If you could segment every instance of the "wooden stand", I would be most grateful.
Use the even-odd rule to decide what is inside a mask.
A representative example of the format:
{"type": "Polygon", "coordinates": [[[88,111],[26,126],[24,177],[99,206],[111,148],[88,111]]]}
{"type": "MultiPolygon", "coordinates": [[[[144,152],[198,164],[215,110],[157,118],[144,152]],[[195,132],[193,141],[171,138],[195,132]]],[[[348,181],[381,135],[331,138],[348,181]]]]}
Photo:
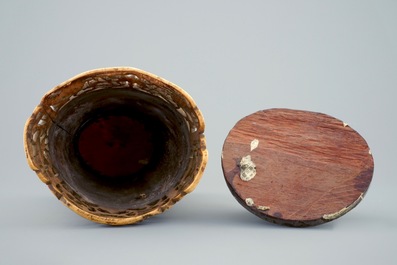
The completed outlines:
{"type": "Polygon", "coordinates": [[[374,168],[373,157],[365,140],[344,122],[324,114],[303,111],[284,109],[272,109],[259,111],[240,120],[230,132],[225,141],[222,154],[222,166],[226,182],[230,190],[239,203],[251,212],[264,219],[274,223],[292,226],[307,226],[316,225],[331,221],[345,214],[357,205],[363,198],[370,184],[374,168]]]}

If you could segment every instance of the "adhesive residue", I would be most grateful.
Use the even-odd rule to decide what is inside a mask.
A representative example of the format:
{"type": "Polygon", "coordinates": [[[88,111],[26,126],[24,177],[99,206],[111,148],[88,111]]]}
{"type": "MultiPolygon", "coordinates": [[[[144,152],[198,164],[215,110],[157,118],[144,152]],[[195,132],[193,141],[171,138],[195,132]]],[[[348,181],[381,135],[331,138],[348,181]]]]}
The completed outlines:
{"type": "Polygon", "coordinates": [[[257,148],[259,144],[259,140],[258,139],[254,139],[254,141],[253,139],[250,145],[250,151],[252,151],[257,148]]]}
{"type": "Polygon", "coordinates": [[[246,155],[248,156],[243,157],[240,162],[240,178],[244,181],[249,181],[255,177],[256,173],[256,167],[255,163],[251,160],[251,156],[250,155],[246,155]]]}

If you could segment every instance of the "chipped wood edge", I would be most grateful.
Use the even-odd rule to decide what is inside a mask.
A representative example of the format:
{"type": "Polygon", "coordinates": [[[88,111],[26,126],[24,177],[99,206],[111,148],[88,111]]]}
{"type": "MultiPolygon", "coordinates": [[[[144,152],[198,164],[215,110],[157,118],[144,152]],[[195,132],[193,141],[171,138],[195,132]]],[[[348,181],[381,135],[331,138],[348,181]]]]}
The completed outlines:
{"type": "Polygon", "coordinates": [[[326,214],[323,215],[322,218],[323,219],[327,221],[331,221],[338,218],[342,216],[351,210],[360,203],[364,196],[364,193],[361,193],[361,194],[353,203],[346,207],[345,207],[338,211],[334,213],[326,214]]]}

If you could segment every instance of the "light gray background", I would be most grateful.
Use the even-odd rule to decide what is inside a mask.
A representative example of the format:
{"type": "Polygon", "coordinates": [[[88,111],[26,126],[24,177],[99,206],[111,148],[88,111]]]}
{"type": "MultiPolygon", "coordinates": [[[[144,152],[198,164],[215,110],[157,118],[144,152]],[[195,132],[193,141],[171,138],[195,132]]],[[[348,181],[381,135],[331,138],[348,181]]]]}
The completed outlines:
{"type": "Polygon", "coordinates": [[[395,198],[397,134],[395,101],[397,84],[397,1],[103,1],[2,1],[0,5],[1,128],[0,241],[0,264],[205,264],[253,264],[257,262],[271,264],[396,264],[397,219],[395,198]],[[182,87],[195,99],[205,118],[209,157],[208,166],[197,189],[165,213],[138,225],[121,227],[108,227],[89,222],[63,206],[27,166],[22,146],[23,126],[44,93],[72,76],[91,69],[112,66],[133,66],[156,74],[182,87]],[[375,159],[375,174],[368,194],[358,207],[338,220],[321,226],[305,229],[288,228],[269,224],[246,211],[233,198],[225,185],[220,165],[221,148],[227,133],[239,119],[255,111],[274,107],[282,107],[323,112],[343,120],[360,133],[369,143],[375,159]]]}

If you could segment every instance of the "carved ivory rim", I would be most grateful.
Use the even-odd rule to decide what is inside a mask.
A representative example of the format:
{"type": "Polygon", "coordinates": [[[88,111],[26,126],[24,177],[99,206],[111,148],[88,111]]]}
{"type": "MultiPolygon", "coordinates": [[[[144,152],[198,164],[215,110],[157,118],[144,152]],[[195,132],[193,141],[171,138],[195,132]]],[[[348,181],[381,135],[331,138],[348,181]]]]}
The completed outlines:
{"type": "MultiPolygon", "coordinates": [[[[39,105],[35,108],[31,117],[27,120],[24,130],[24,148],[28,164],[33,171],[35,171],[41,181],[45,183],[59,200],[69,208],[79,215],[94,222],[111,225],[124,225],[139,222],[151,216],[159,214],[170,208],[185,195],[193,191],[199,182],[202,176],[208,160],[208,152],[206,148],[206,140],[204,134],[205,125],[203,116],[190,95],[180,87],[158,76],[136,68],[128,67],[111,67],[109,68],[100,68],[84,72],[73,77],[53,88],[44,95],[39,105]],[[56,178],[57,174],[49,175],[47,169],[43,169],[43,164],[39,163],[45,156],[45,149],[43,154],[37,154],[38,150],[32,147],[35,142],[49,142],[44,132],[40,135],[31,132],[32,128],[42,125],[48,127],[44,118],[44,113],[38,124],[35,116],[46,107],[48,108],[48,104],[44,105],[48,99],[55,95],[56,98],[61,92],[67,96],[72,97],[83,90],[83,86],[73,90],[73,88],[68,91],[70,85],[75,81],[104,74],[116,75],[119,74],[128,74],[145,77],[174,91],[182,97],[190,107],[190,111],[194,113],[197,124],[197,128],[192,128],[192,132],[197,132],[199,135],[199,144],[200,148],[198,151],[201,157],[200,163],[195,165],[195,175],[192,175],[192,182],[179,191],[177,195],[166,202],[162,204],[156,204],[156,207],[145,213],[128,217],[118,217],[117,214],[110,216],[97,215],[90,212],[77,205],[62,194],[52,182],[51,178],[56,178]]],[[[43,147],[42,144],[39,149],[43,147]]]]}

